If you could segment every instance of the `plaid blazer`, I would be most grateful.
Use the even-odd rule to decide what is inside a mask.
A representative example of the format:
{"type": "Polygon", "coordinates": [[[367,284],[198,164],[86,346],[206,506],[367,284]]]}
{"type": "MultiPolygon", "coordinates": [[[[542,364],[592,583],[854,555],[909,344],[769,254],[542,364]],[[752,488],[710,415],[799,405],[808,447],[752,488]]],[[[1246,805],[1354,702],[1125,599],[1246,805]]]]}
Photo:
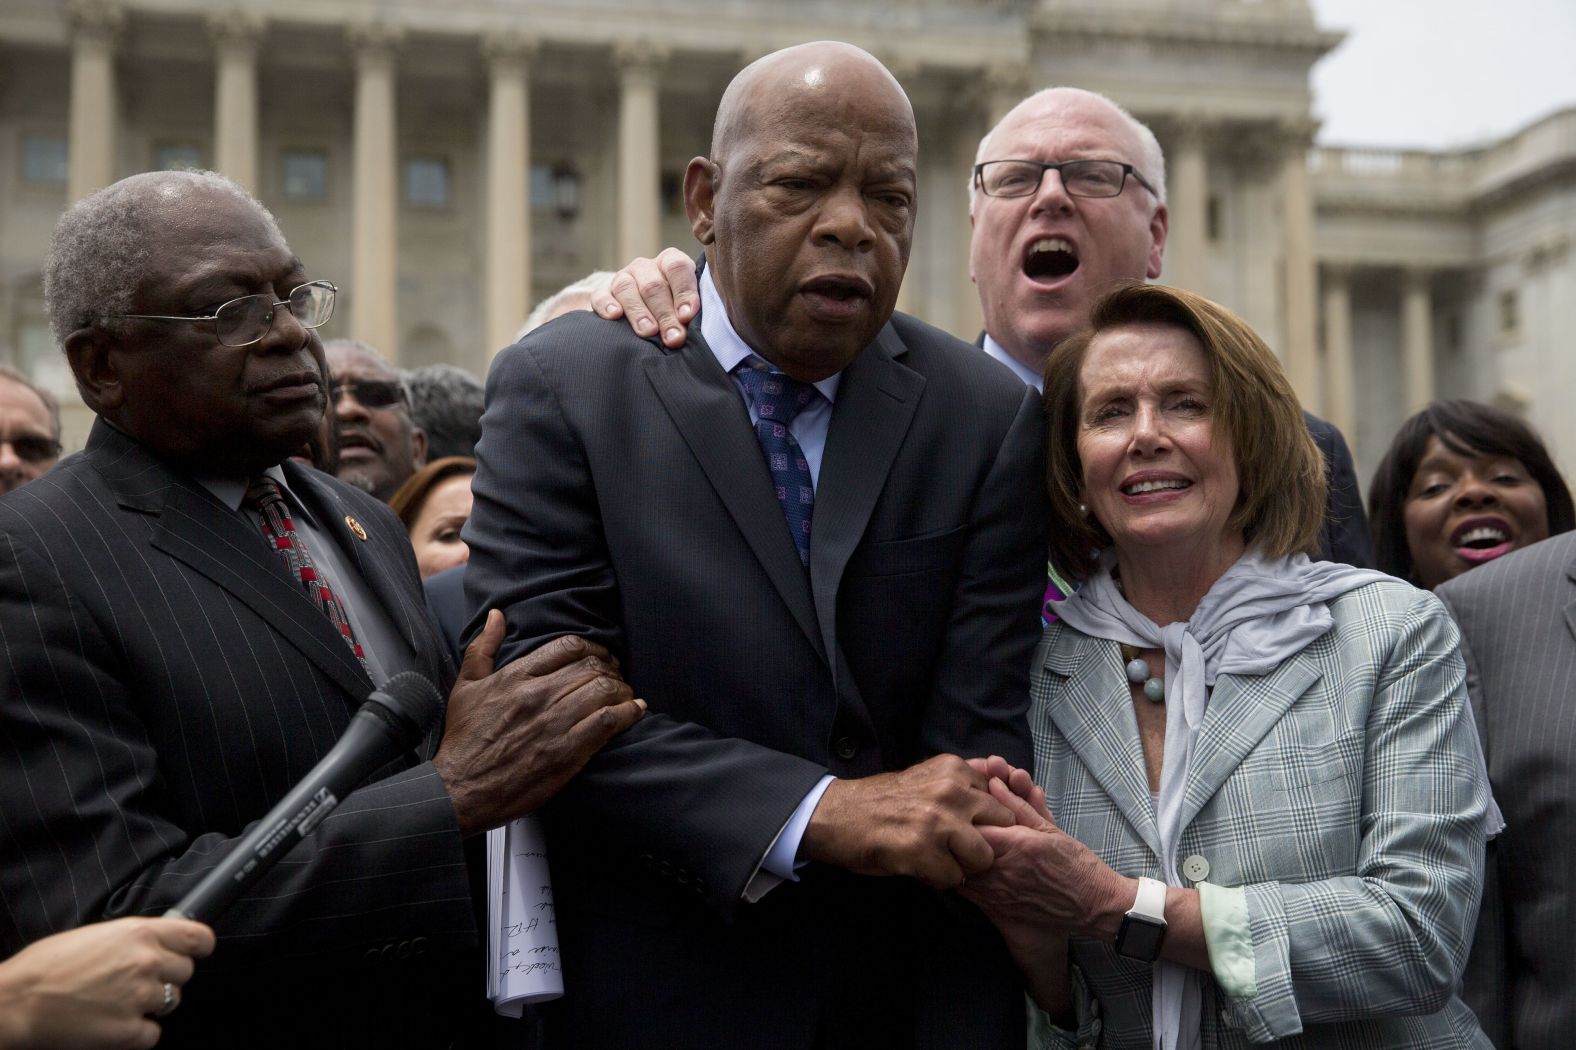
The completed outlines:
{"type": "MultiPolygon", "coordinates": [[[[1485,791],[1472,762],[1457,630],[1435,597],[1398,581],[1370,584],[1331,602],[1334,628],[1265,677],[1222,675],[1213,690],[1185,789],[1179,863],[1218,887],[1245,887],[1254,957],[1254,994],[1230,998],[1206,974],[1202,1022],[1206,1049],[1272,1042],[1279,1046],[1333,1048],[1451,1048],[1489,1045],[1457,992],[1481,892],[1485,791]]],[[[1057,623],[1048,628],[1036,656],[1031,715],[1038,778],[1059,825],[1124,875],[1161,878],[1156,827],[1134,712],[1118,646],[1057,623]]],[[[1074,939],[1073,960],[1092,999],[1077,1038],[1068,1032],[1066,1044],[1151,1050],[1151,967],[1119,957],[1108,944],[1074,939]]]]}

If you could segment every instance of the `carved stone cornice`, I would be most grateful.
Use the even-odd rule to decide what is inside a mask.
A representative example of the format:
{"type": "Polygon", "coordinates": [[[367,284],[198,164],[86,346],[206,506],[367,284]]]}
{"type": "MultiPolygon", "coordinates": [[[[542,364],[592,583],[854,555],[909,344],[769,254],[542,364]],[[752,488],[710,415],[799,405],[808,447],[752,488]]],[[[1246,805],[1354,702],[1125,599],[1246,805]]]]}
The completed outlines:
{"type": "Polygon", "coordinates": [[[506,30],[487,33],[480,40],[480,52],[490,68],[500,71],[522,69],[540,53],[542,42],[538,35],[518,30],[506,30]]]}
{"type": "Polygon", "coordinates": [[[69,0],[66,6],[66,19],[73,38],[86,39],[113,45],[124,28],[126,20],[126,9],[121,0],[69,0]]]}
{"type": "Polygon", "coordinates": [[[1241,20],[1178,16],[1172,12],[1067,10],[1042,4],[1027,18],[1030,32],[1053,37],[1072,45],[1085,38],[1148,42],[1159,44],[1198,46],[1205,45],[1247,46],[1302,53],[1310,61],[1330,51],[1344,39],[1345,33],[1319,29],[1308,21],[1241,20]]]}
{"type": "Polygon", "coordinates": [[[660,73],[672,50],[665,45],[657,44],[642,40],[624,39],[613,43],[611,60],[621,77],[637,79],[655,79],[660,73]]]}
{"type": "Polygon", "coordinates": [[[205,20],[207,29],[216,46],[223,51],[234,51],[246,54],[255,53],[267,29],[267,19],[262,13],[254,9],[237,5],[226,9],[209,12],[205,20]]]}
{"type": "Polygon", "coordinates": [[[406,32],[403,26],[380,20],[357,21],[346,26],[346,36],[350,46],[358,61],[390,61],[403,41],[406,32]]]}

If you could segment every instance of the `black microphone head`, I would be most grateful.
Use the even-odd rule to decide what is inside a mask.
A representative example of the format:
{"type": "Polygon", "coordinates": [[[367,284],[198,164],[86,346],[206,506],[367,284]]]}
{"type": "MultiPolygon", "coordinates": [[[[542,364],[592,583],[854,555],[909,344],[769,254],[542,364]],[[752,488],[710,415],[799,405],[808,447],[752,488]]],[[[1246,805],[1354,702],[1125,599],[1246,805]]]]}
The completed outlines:
{"type": "Polygon", "coordinates": [[[393,676],[380,688],[373,691],[363,705],[363,711],[375,705],[374,713],[382,713],[384,721],[392,727],[401,738],[401,746],[411,747],[420,741],[443,707],[442,697],[431,681],[415,671],[405,671],[393,676]]]}

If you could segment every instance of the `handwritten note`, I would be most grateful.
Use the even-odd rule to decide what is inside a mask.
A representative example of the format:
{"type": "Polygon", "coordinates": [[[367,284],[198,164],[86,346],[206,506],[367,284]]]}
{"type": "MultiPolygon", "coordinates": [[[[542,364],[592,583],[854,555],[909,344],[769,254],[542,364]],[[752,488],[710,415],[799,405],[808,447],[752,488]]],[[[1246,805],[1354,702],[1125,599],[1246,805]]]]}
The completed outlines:
{"type": "Polygon", "coordinates": [[[488,955],[487,991],[497,1013],[514,1017],[521,1016],[525,1004],[557,998],[564,993],[544,832],[534,817],[525,817],[488,832],[488,955]]]}

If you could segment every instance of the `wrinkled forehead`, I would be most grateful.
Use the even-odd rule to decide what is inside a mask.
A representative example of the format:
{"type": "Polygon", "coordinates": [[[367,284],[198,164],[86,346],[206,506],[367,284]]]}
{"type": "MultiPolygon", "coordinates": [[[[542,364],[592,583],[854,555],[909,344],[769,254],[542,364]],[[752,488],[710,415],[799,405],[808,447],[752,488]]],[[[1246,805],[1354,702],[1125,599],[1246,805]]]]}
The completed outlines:
{"type": "Polygon", "coordinates": [[[1097,100],[1080,97],[1055,98],[1051,97],[1023,105],[1009,115],[989,138],[982,160],[1017,159],[1058,160],[1085,157],[1098,157],[1138,163],[1141,151],[1137,135],[1120,113],[1097,100]]]}
{"type": "Polygon", "coordinates": [[[35,391],[5,376],[0,376],[0,435],[25,423],[46,436],[53,429],[49,409],[35,391]]]}
{"type": "Polygon", "coordinates": [[[385,360],[362,347],[332,345],[326,348],[325,356],[331,373],[336,379],[397,381],[399,373],[385,360]]]}

